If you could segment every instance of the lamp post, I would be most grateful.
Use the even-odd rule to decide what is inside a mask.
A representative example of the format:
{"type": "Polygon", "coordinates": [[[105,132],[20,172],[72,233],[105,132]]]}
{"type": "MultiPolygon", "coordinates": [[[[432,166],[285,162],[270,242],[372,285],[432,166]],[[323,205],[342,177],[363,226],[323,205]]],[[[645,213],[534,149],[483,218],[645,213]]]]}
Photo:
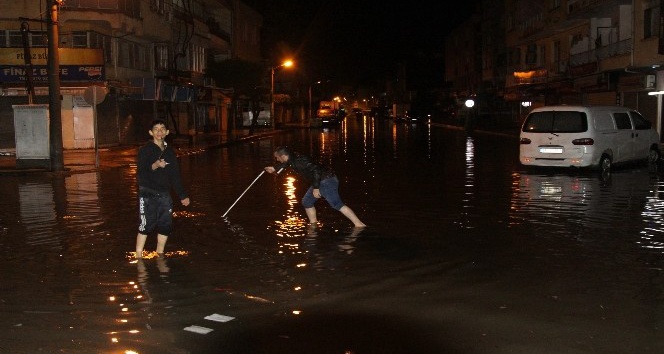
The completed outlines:
{"type": "Polygon", "coordinates": [[[62,123],[61,109],[62,105],[60,97],[61,93],[60,88],[60,62],[58,48],[59,38],[58,23],[60,8],[63,2],[62,0],[55,0],[50,3],[47,35],[48,39],[48,57],[47,62],[48,66],[49,108],[49,128],[50,148],[51,170],[55,172],[64,171],[62,123]]]}
{"type": "Polygon", "coordinates": [[[274,81],[275,69],[281,67],[289,67],[293,65],[293,62],[290,60],[286,61],[280,65],[271,67],[271,80],[270,103],[270,117],[271,125],[272,129],[275,129],[275,119],[274,112],[275,114],[274,103],[274,81]]]}
{"type": "Polygon", "coordinates": [[[312,103],[312,86],[316,84],[320,84],[321,82],[322,81],[317,81],[309,85],[308,95],[309,97],[309,120],[311,120],[313,116],[312,103]]]}

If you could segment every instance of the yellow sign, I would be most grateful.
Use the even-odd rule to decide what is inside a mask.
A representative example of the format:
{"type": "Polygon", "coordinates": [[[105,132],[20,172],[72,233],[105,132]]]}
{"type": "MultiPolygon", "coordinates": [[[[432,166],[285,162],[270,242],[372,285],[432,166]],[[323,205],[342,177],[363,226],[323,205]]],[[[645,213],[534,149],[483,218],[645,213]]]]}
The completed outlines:
{"type": "MultiPolygon", "coordinates": [[[[81,65],[98,66],[104,64],[103,49],[65,48],[58,48],[59,58],[59,64],[64,65],[81,65]]],[[[0,48],[0,65],[25,65],[24,52],[23,48],[0,48]]],[[[31,65],[48,65],[48,52],[47,48],[30,48],[31,65]]]]}

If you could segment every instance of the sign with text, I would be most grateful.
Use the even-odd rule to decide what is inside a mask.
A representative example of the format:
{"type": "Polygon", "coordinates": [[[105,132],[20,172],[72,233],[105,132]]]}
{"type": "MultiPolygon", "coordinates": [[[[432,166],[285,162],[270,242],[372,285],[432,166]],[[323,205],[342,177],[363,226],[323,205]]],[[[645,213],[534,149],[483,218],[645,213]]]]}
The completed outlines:
{"type": "MultiPolygon", "coordinates": [[[[105,81],[105,71],[103,57],[103,51],[98,49],[59,48],[60,81],[105,81]]],[[[25,83],[27,80],[23,49],[21,48],[0,48],[0,82],[7,83],[25,83]]],[[[42,48],[32,48],[31,58],[32,70],[32,77],[34,82],[48,82],[48,56],[46,50],[42,48]]]]}

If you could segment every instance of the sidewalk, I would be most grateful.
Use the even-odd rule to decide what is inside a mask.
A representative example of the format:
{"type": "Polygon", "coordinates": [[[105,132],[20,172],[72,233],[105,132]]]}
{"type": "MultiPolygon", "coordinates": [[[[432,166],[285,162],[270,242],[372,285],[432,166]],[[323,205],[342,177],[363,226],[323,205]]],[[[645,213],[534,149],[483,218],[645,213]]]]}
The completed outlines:
{"type": "MultiPolygon", "coordinates": [[[[99,147],[95,152],[95,149],[67,149],[63,150],[65,173],[77,173],[93,171],[99,168],[107,168],[132,165],[136,163],[136,157],[138,150],[143,144],[125,145],[99,147]]],[[[169,140],[178,156],[199,153],[208,149],[253,140],[257,140],[269,136],[287,131],[290,127],[280,129],[258,129],[250,136],[248,128],[237,129],[230,134],[226,133],[204,133],[191,136],[176,137],[169,140]]],[[[0,175],[7,174],[19,174],[41,172],[51,172],[47,169],[39,168],[18,168],[15,150],[0,150],[0,175]]]]}

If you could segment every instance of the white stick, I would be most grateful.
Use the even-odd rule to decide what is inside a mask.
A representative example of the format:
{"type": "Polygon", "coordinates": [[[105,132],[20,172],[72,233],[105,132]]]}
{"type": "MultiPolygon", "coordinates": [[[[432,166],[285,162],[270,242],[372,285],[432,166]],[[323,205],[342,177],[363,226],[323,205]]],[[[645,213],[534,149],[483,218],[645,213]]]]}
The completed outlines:
{"type": "Polygon", "coordinates": [[[162,157],[164,152],[167,147],[167,141],[166,143],[165,138],[162,138],[163,143],[163,147],[164,147],[159,157],[159,159],[160,161],[162,157]]]}
{"type": "MultiPolygon", "coordinates": [[[[226,216],[228,213],[233,207],[241,198],[251,187],[264,173],[265,171],[264,169],[251,183],[237,199],[222,216],[222,217],[226,217],[226,216]]],[[[282,168],[276,173],[278,174],[284,169],[282,168]]]]}

